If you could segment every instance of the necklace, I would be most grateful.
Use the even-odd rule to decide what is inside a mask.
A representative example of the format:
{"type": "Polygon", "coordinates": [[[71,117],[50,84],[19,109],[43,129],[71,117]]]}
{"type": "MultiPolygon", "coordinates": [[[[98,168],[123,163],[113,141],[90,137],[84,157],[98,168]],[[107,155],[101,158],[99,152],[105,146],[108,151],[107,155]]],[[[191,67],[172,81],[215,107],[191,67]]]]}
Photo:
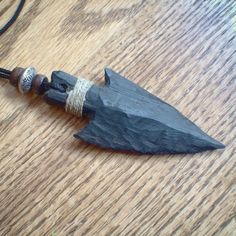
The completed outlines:
{"type": "MultiPolygon", "coordinates": [[[[23,68],[17,67],[11,71],[0,67],[0,77],[7,80],[23,94],[34,92],[43,98],[48,104],[61,107],[67,112],[71,113],[77,116],[88,116],[90,120],[89,124],[78,133],[74,135],[75,137],[96,145],[117,150],[124,150],[138,152],[146,154],[165,153],[193,153],[222,148],[225,146],[209,136],[174,108],[127,79],[110,69],[105,69],[105,84],[102,86],[98,86],[90,81],[82,78],[77,78],[69,74],[62,71],[53,71],[51,77],[51,81],[44,75],[38,74],[33,67],[23,68]]],[[[19,15],[24,5],[25,1],[21,0],[15,12],[9,21],[0,30],[0,34],[4,33],[14,22],[19,15]]]]}

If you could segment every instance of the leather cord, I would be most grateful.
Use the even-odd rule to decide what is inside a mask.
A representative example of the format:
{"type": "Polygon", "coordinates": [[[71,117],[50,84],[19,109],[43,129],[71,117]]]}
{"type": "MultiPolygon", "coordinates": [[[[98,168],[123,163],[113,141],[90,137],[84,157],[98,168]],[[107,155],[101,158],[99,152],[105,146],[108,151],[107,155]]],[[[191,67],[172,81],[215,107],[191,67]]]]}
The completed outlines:
{"type": "Polygon", "coordinates": [[[3,68],[0,68],[0,77],[5,79],[9,79],[11,73],[12,72],[3,68]]]}
{"type": "Polygon", "coordinates": [[[9,27],[13,24],[19,15],[25,3],[25,0],[20,0],[20,1],[13,15],[12,16],[2,28],[0,28],[0,36],[5,32],[7,31],[9,27]]]}
{"type": "MultiPolygon", "coordinates": [[[[0,28],[0,36],[5,32],[7,31],[9,27],[13,24],[19,15],[25,3],[25,0],[20,0],[20,1],[13,15],[12,16],[2,28],[0,28]]],[[[9,79],[11,73],[12,72],[3,68],[0,68],[0,77],[2,78],[9,79]]]]}

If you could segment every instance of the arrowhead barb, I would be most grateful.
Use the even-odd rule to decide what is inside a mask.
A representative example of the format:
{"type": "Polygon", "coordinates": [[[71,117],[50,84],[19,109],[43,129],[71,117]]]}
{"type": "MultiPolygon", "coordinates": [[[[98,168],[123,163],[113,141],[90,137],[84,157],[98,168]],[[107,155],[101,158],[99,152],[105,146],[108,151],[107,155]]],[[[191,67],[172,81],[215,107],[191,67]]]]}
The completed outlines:
{"type": "Polygon", "coordinates": [[[91,119],[89,124],[75,136],[90,143],[113,149],[133,151],[149,154],[162,153],[195,153],[204,151],[224,148],[224,145],[209,136],[174,108],[137,85],[109,69],[105,69],[105,86],[98,87],[94,86],[88,91],[84,105],[84,112],[90,115],[91,119]]]}

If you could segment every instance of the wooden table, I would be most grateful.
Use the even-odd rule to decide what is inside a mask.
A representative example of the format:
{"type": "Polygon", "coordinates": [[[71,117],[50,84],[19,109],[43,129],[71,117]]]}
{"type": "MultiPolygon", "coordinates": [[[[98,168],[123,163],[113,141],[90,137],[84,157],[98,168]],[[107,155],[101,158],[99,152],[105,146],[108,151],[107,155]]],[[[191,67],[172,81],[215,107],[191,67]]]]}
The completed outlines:
{"type": "MultiPolygon", "coordinates": [[[[148,0],[100,0],[69,0],[39,1],[28,1],[16,22],[0,39],[0,66],[11,69],[17,66],[35,66],[38,71],[49,76],[51,71],[60,69],[75,75],[84,77],[97,83],[102,83],[104,79],[103,67],[108,66],[174,106],[209,134],[226,145],[226,149],[193,155],[143,155],[118,153],[111,150],[105,150],[74,139],[72,135],[88,123],[85,119],[73,117],[59,109],[46,105],[41,98],[34,95],[22,96],[3,79],[0,83],[0,235],[174,235],[236,235],[236,73],[236,4],[234,0],[162,0],[158,1],[148,0]]],[[[12,15],[18,1],[1,0],[0,5],[1,25],[12,15]]]]}

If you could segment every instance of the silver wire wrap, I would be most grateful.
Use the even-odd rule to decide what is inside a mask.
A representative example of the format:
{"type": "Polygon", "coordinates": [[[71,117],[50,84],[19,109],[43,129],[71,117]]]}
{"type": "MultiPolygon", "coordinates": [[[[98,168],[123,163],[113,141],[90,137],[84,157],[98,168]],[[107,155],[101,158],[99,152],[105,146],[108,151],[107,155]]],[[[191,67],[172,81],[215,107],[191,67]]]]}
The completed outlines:
{"type": "Polygon", "coordinates": [[[66,105],[65,108],[66,112],[71,113],[77,116],[82,116],[83,110],[83,106],[85,99],[85,97],[89,89],[93,86],[93,82],[86,80],[82,78],[78,78],[78,79],[73,89],[74,90],[69,91],[68,93],[68,97],[66,101],[66,105]]]}

